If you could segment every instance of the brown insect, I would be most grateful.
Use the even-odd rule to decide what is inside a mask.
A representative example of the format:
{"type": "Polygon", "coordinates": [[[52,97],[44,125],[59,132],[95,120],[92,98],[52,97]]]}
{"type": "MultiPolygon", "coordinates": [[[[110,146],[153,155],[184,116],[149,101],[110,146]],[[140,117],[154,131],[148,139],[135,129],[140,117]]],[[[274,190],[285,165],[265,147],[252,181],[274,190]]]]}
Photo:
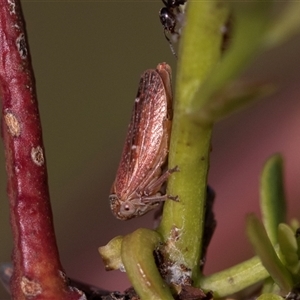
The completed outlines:
{"type": "Polygon", "coordinates": [[[177,167],[169,170],[163,171],[167,161],[169,145],[172,115],[171,67],[165,63],[160,63],[154,71],[154,69],[146,70],[141,77],[137,94],[134,105],[131,121],[129,125],[126,140],[115,180],[113,184],[109,198],[112,212],[119,219],[126,220],[143,215],[167,199],[177,200],[177,197],[167,195],[162,193],[162,188],[168,177],[171,173],[177,171],[177,167]]]}

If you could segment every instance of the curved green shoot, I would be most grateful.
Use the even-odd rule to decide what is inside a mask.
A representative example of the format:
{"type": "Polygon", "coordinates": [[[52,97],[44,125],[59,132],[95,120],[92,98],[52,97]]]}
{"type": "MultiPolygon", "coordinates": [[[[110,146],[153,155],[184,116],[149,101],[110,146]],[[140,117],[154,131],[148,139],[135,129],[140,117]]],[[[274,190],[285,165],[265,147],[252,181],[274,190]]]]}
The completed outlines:
{"type": "Polygon", "coordinates": [[[130,280],[135,290],[142,300],[172,300],[174,299],[168,286],[163,280],[160,275],[155,262],[153,254],[153,251],[158,247],[162,240],[159,234],[149,229],[140,228],[134,232],[124,237],[121,249],[121,255],[124,266],[130,280]]]}

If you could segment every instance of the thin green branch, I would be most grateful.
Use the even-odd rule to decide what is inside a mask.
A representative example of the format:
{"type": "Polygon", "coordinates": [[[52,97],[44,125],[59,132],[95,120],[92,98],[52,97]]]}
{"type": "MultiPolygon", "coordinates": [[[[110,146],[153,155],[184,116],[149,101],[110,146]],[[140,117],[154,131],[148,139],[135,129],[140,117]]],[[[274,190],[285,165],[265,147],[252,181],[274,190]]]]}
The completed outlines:
{"type": "MultiPolygon", "coordinates": [[[[262,41],[268,25],[270,21],[270,9],[273,5],[272,1],[260,1],[256,2],[247,3],[246,8],[244,3],[235,3],[231,6],[233,18],[232,23],[231,41],[229,49],[226,53],[221,63],[211,72],[211,76],[207,78],[206,82],[196,91],[197,94],[193,101],[192,105],[188,107],[190,115],[198,122],[205,124],[211,118],[205,115],[202,111],[211,111],[205,106],[209,106],[213,104],[213,95],[217,92],[219,92],[231,81],[237,78],[256,56],[261,48],[262,41]]],[[[221,106],[218,114],[222,114],[221,109],[229,109],[225,106],[221,106]]],[[[235,109],[235,105],[231,108],[235,109]]]]}
{"type": "Polygon", "coordinates": [[[215,298],[225,297],[231,295],[244,289],[269,277],[269,274],[262,264],[259,258],[257,256],[220,272],[213,274],[209,276],[200,278],[198,285],[202,287],[205,290],[212,290],[215,298]]]}
{"type": "Polygon", "coordinates": [[[275,18],[270,26],[264,39],[264,48],[269,49],[275,47],[285,42],[289,39],[295,34],[299,34],[300,30],[300,17],[299,19],[300,11],[300,1],[286,1],[284,9],[280,13],[279,17],[275,18]]]}

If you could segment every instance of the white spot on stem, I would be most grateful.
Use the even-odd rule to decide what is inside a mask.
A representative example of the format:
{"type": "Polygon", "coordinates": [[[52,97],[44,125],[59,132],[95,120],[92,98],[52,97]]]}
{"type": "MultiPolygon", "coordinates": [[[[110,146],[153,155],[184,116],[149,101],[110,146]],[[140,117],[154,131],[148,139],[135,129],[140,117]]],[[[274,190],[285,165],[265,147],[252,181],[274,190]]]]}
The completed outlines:
{"type": "Polygon", "coordinates": [[[36,165],[41,166],[44,164],[44,158],[43,149],[39,146],[35,147],[37,148],[32,148],[31,153],[31,157],[33,161],[36,165]]]}
{"type": "Polygon", "coordinates": [[[5,114],[4,117],[5,122],[12,136],[17,137],[20,135],[21,127],[20,129],[20,124],[15,115],[9,112],[5,114]]]}
{"type": "Polygon", "coordinates": [[[23,276],[21,280],[21,289],[26,298],[29,297],[35,297],[40,294],[42,293],[42,289],[41,285],[37,282],[33,280],[29,280],[27,277],[23,276]]]}
{"type": "Polygon", "coordinates": [[[15,9],[16,5],[14,0],[9,0],[7,1],[10,6],[10,14],[16,14],[16,10],[15,9]]]}

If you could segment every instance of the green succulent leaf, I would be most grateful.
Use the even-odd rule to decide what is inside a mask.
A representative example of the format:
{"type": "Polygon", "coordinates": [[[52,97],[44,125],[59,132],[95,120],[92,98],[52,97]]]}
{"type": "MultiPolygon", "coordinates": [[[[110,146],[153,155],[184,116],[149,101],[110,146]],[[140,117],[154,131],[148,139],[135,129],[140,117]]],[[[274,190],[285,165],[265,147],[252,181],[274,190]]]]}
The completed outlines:
{"type": "Polygon", "coordinates": [[[254,247],[255,251],[260,258],[262,263],[278,286],[280,287],[282,292],[287,293],[291,290],[293,286],[293,282],[292,277],[289,271],[285,267],[279,259],[263,225],[255,215],[252,214],[247,216],[247,233],[251,243],[254,247]]]}
{"type": "Polygon", "coordinates": [[[284,189],[283,180],[283,160],[280,154],[276,154],[269,158],[263,167],[263,171],[261,176],[260,189],[260,203],[262,215],[262,220],[267,233],[270,240],[274,246],[277,242],[277,230],[279,224],[285,221],[286,210],[284,189]]]}
{"type": "Polygon", "coordinates": [[[268,277],[264,282],[261,292],[262,294],[267,293],[272,293],[277,294],[281,291],[280,290],[278,286],[271,277],[268,277]]]}
{"type": "Polygon", "coordinates": [[[300,263],[298,255],[298,246],[297,241],[295,237],[295,234],[291,228],[287,225],[283,223],[279,224],[278,231],[278,242],[280,247],[280,251],[283,258],[283,260],[286,266],[292,274],[297,274],[299,271],[300,267],[300,263]]]}

